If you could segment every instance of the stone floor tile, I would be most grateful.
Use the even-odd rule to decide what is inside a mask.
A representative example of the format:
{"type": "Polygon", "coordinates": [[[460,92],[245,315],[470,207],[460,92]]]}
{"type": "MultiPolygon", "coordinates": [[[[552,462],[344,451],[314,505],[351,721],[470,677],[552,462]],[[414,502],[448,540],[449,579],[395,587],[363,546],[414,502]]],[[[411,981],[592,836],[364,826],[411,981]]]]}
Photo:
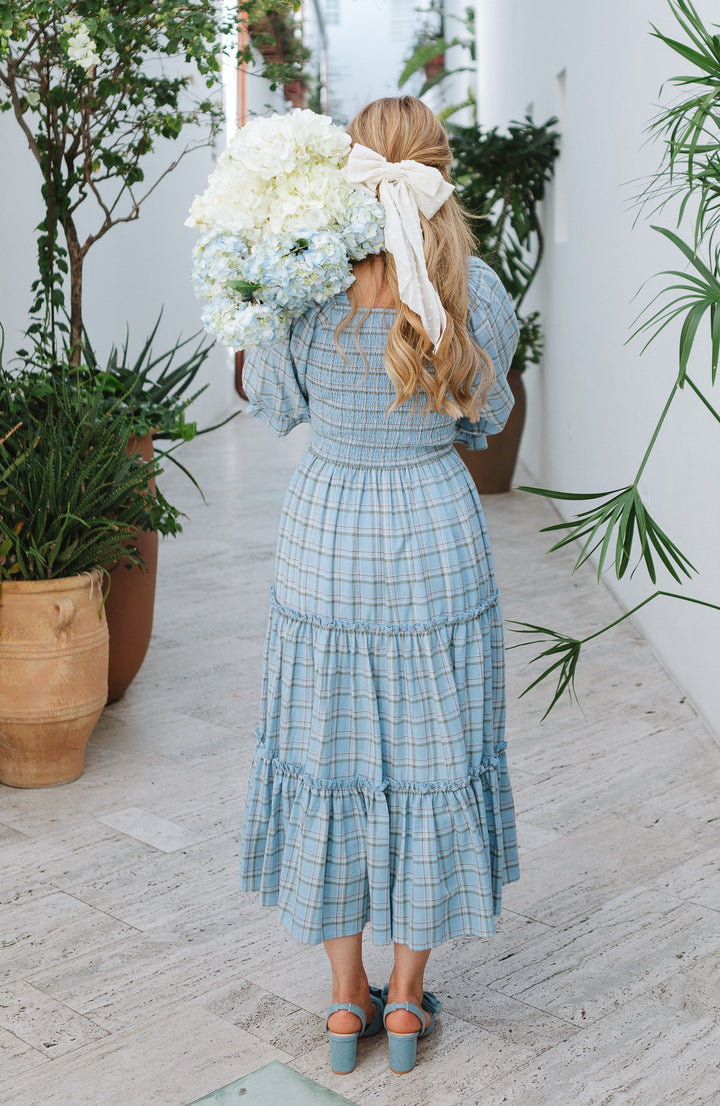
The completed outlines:
{"type": "Polygon", "coordinates": [[[697,1019],[713,1018],[720,1024],[720,950],[691,958],[686,967],[650,989],[648,993],[652,998],[677,1010],[685,1012],[697,1019]]]}
{"type": "Polygon", "coordinates": [[[476,979],[479,988],[483,984],[579,1025],[589,1025],[621,1003],[671,976],[678,968],[678,962],[720,950],[720,928],[716,912],[640,887],[605,903],[603,907],[561,927],[551,929],[531,940],[509,960],[490,961],[467,975],[468,980],[476,979]]]}
{"type": "Polygon", "coordinates": [[[198,843],[201,839],[198,835],[172,821],[135,807],[131,807],[100,816],[97,820],[115,829],[166,853],[174,852],[198,843]]]}
{"type": "Polygon", "coordinates": [[[580,1032],[580,1028],[561,1018],[490,988],[478,987],[478,975],[462,973],[443,982],[443,1010],[454,1017],[467,1022],[506,1042],[521,1046],[534,1053],[539,1054],[580,1032]]]}
{"type": "Polygon", "coordinates": [[[94,953],[122,940],[136,930],[104,912],[97,910],[72,896],[59,891],[25,898],[2,911],[2,926],[0,942],[0,977],[7,981],[26,977],[54,964],[66,964],[75,956],[90,952],[94,953]]]}
{"type": "MultiPolygon", "coordinates": [[[[720,851],[718,844],[716,829],[712,847],[692,856],[687,860],[665,872],[652,882],[652,886],[682,900],[698,904],[720,912],[720,851]]],[[[720,927],[720,916],[717,921],[720,927]]]]}
{"type": "Polygon", "coordinates": [[[300,1007],[270,991],[250,983],[241,982],[204,994],[200,1003],[214,1014],[251,1033],[293,1056],[301,1055],[306,1051],[317,1047],[319,1041],[324,1039],[325,1029],[325,1019],[308,1013],[307,1009],[300,1007]]]}
{"type": "Polygon", "coordinates": [[[48,1063],[48,1057],[41,1051],[7,1030],[0,1028],[0,1080],[11,1080],[42,1066],[48,1063]]]}
{"type": "Polygon", "coordinates": [[[94,1022],[24,981],[20,980],[0,989],[0,1026],[51,1059],[56,1058],[107,1036],[106,1031],[94,1022]]]}
{"type": "Polygon", "coordinates": [[[709,1018],[695,1020],[644,997],[623,1005],[596,1023],[592,1033],[581,1032],[466,1098],[466,1106],[709,1106],[716,1102],[720,1078],[720,1024],[709,1018]]]}
{"type": "Polygon", "coordinates": [[[573,834],[573,847],[569,852],[567,837],[559,834],[548,844],[537,847],[522,856],[522,879],[512,890],[513,909],[550,925],[559,925],[582,913],[594,910],[622,891],[646,883],[665,889],[665,876],[678,862],[694,855],[700,847],[716,839],[717,833],[713,826],[684,825],[682,834],[677,826],[653,825],[645,828],[614,813],[577,829],[573,834]]]}
{"type": "Polygon", "coordinates": [[[171,1008],[160,1017],[146,1020],[123,1032],[106,1037],[100,1042],[54,1061],[48,1073],[43,1070],[24,1076],[22,1083],[6,1081],[0,1072],[0,1096],[4,1106],[149,1106],[182,1106],[274,1060],[288,1061],[287,1055],[205,1010],[190,1004],[171,1008]]]}
{"type": "Polygon", "coordinates": [[[7,825],[0,824],[0,842],[4,845],[13,842],[17,843],[24,835],[17,829],[7,825]]]}

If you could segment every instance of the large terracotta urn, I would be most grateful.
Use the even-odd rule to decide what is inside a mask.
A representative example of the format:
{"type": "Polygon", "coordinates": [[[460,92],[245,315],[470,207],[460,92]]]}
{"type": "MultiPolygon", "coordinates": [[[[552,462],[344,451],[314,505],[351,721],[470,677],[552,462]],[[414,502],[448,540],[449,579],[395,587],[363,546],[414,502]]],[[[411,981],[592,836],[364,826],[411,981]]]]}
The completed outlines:
{"type": "Polygon", "coordinates": [[[107,699],[108,630],[102,606],[102,575],[95,571],[71,577],[44,581],[3,581],[0,585],[0,782],[14,787],[43,787],[69,782],[83,773],[87,742],[107,699]]]}
{"type": "MultiPolygon", "coordinates": [[[[132,543],[142,556],[144,567],[129,564],[124,560],[110,572],[110,586],[106,603],[106,611],[110,640],[108,680],[108,702],[114,702],[123,696],[143,663],[152,635],[159,541],[157,531],[137,530],[132,543]]],[[[140,453],[145,462],[150,462],[155,454],[151,434],[139,438],[131,437],[128,447],[128,454],[140,453]]],[[[149,490],[154,493],[156,484],[152,480],[149,490]]]]}
{"type": "Polygon", "coordinates": [[[468,469],[480,495],[510,492],[517,462],[526,413],[526,396],[521,369],[511,369],[508,374],[508,383],[514,397],[514,405],[504,429],[498,434],[488,436],[486,450],[472,450],[461,444],[456,445],[457,450],[468,469]]]}

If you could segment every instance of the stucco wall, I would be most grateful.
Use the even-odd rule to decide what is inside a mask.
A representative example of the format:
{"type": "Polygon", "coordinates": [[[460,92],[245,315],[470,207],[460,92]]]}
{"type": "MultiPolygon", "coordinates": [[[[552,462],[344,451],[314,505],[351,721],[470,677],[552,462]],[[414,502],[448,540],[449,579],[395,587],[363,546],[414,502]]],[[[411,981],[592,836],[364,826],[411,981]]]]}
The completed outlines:
{"type": "MultiPolygon", "coordinates": [[[[536,302],[542,311],[547,339],[543,365],[526,373],[530,412],[521,455],[539,484],[564,490],[603,491],[631,483],[677,372],[677,326],[640,356],[640,342],[626,343],[637,311],[662,284],[655,280],[637,295],[644,282],[666,267],[678,268],[678,255],[642,220],[634,227],[633,197],[660,160],[658,145],[645,145],[644,128],[656,110],[662,81],[689,68],[649,33],[651,20],[669,32],[676,27],[664,0],[609,0],[600,8],[570,0],[480,0],[478,7],[478,90],[481,118],[486,125],[505,124],[531,110],[536,121],[559,115],[563,153],[543,210],[548,245],[545,266],[537,282],[536,302]]],[[[720,604],[720,512],[716,507],[720,473],[720,428],[688,391],[677,400],[639,487],[649,510],[700,570],[698,578],[683,589],[689,594],[720,604]]],[[[718,733],[720,729],[720,614],[659,598],[636,617],[657,652],[718,733]]],[[[627,608],[654,590],[640,570],[633,581],[606,580],[627,608]]],[[[709,385],[709,336],[706,328],[700,336],[693,372],[698,381],[709,385]]],[[[717,7],[708,0],[697,0],[700,13],[717,21],[717,7]]],[[[657,586],[677,590],[671,578],[663,573],[657,586]]],[[[574,625],[555,628],[579,634],[588,627],[574,625]]],[[[671,213],[660,220],[672,227],[671,213]]]]}

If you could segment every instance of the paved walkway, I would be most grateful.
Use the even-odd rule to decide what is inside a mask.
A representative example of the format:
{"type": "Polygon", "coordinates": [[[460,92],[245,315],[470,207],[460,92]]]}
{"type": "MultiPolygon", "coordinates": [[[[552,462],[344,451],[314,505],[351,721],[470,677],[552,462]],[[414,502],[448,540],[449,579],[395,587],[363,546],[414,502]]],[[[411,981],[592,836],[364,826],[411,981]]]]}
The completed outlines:
{"type": "MultiPolygon", "coordinates": [[[[286,483],[306,440],[304,427],[279,443],[256,421],[244,418],[186,448],[183,455],[206,491],[208,506],[173,472],[164,485],[191,515],[181,538],[163,543],[155,638],[143,671],[123,701],[107,709],[90,742],[85,776],[71,785],[32,792],[0,787],[0,1100],[8,1106],[183,1106],[273,1061],[281,1061],[360,1106],[674,1106],[703,1106],[720,1101],[720,929],[719,814],[720,749],[638,633],[628,626],[599,641],[580,668],[581,710],[566,703],[539,725],[546,694],[515,700],[527,680],[520,651],[510,652],[510,761],[517,797],[523,876],[506,891],[506,907],[495,941],[458,940],[434,952],[427,981],[445,1004],[438,1031],[421,1046],[416,1070],[401,1079],[389,1073],[383,1039],[362,1042],[357,1070],[346,1078],[331,1075],[322,1025],[329,985],[324,951],[296,944],[254,900],[235,891],[241,805],[251,755],[275,528],[286,483]]],[[[515,492],[486,502],[506,616],[579,631],[611,618],[616,604],[588,573],[570,580],[568,557],[544,558],[549,505],[515,492]]],[[[388,977],[389,949],[367,947],[372,980],[388,977]]]]}

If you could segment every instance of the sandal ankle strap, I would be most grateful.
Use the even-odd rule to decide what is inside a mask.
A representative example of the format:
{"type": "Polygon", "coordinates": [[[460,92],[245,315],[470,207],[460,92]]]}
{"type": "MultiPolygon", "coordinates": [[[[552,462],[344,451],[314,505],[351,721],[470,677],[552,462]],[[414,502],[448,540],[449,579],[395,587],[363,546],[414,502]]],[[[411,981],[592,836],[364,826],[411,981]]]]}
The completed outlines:
{"type": "Polygon", "coordinates": [[[420,1032],[424,1031],[425,1027],[425,1018],[423,1010],[415,1004],[408,1002],[393,1002],[386,1005],[384,1013],[384,1021],[390,1013],[401,1009],[410,1012],[420,1020],[420,1032]]]}
{"type": "Polygon", "coordinates": [[[361,1027],[360,1034],[364,1033],[367,1022],[367,1018],[365,1012],[361,1006],[351,1003],[334,1003],[328,1008],[326,1020],[326,1030],[330,1016],[334,1013],[342,1010],[350,1012],[360,1018],[361,1022],[361,1027]]]}

